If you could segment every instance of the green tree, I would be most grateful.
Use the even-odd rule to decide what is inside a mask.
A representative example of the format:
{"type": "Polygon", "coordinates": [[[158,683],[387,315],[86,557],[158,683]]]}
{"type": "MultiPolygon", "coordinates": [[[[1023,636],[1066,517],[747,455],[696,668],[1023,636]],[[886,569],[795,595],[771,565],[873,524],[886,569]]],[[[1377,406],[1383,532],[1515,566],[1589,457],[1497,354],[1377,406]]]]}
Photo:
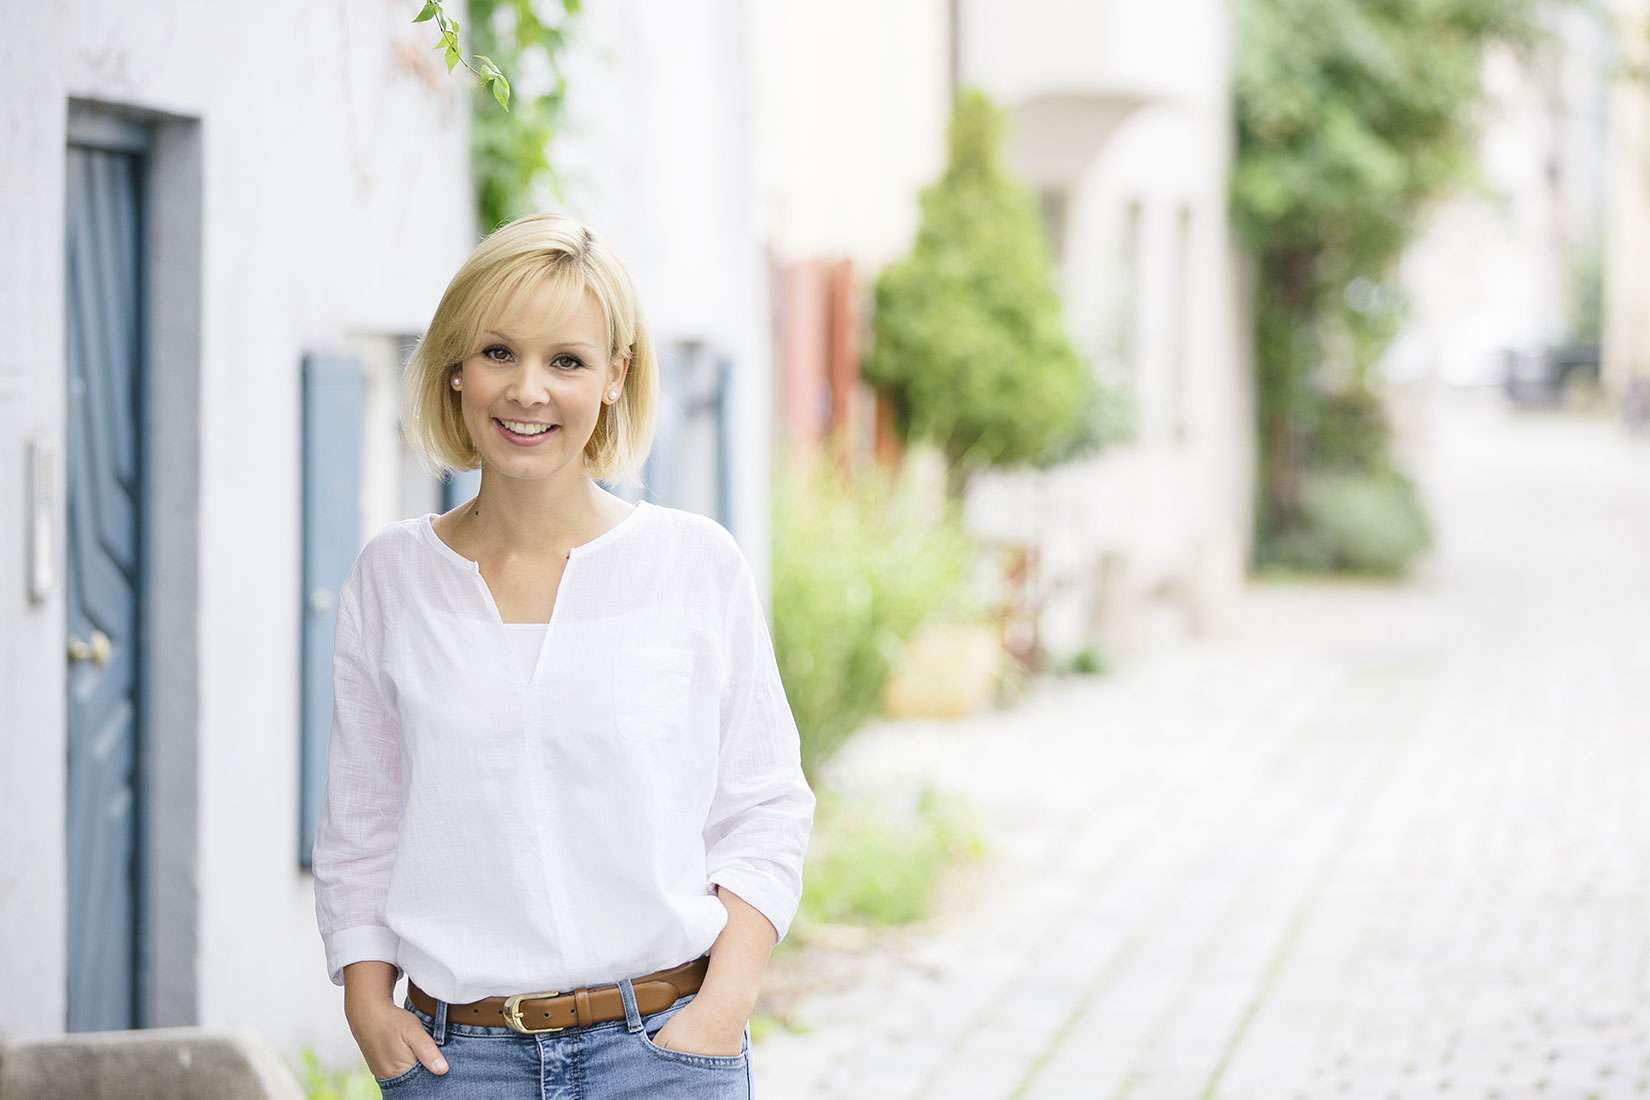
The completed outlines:
{"type": "MultiPolygon", "coordinates": [[[[1254,325],[1259,445],[1256,559],[1314,566],[1328,560],[1359,569],[1357,546],[1301,556],[1296,548],[1322,545],[1323,486],[1362,476],[1388,510],[1392,529],[1412,532],[1406,553],[1380,552],[1380,572],[1426,545],[1425,524],[1413,487],[1389,460],[1389,433],[1369,375],[1401,323],[1401,302],[1393,286],[1398,260],[1432,205],[1473,178],[1484,50],[1493,42],[1528,45],[1537,40],[1538,0],[1239,0],[1239,48],[1235,79],[1237,148],[1230,186],[1233,222],[1255,259],[1254,325]]],[[[1365,501],[1360,512],[1373,517],[1380,510],[1365,501]]]]}
{"type": "Polygon", "coordinates": [[[892,399],[898,431],[906,438],[932,441],[944,451],[952,471],[954,489],[974,470],[986,465],[1057,461],[1114,436],[1115,400],[1098,388],[1066,336],[1042,225],[1032,194],[1008,174],[999,154],[1004,119],[983,93],[969,90],[958,97],[949,129],[949,163],[942,177],[921,195],[922,218],[912,253],[884,269],[876,284],[872,342],[864,366],[864,378],[892,399]]]}

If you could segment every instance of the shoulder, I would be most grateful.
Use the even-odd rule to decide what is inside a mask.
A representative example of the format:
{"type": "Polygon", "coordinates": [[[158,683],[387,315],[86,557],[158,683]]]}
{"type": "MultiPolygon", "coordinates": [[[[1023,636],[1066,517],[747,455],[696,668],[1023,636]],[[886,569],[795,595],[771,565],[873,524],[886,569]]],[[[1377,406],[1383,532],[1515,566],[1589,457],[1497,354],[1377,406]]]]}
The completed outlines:
{"type": "Polygon", "coordinates": [[[645,518],[649,537],[660,550],[678,561],[708,567],[713,575],[731,578],[748,567],[740,547],[730,532],[716,521],[700,514],[648,503],[645,518]]]}
{"type": "Polygon", "coordinates": [[[428,540],[434,536],[429,529],[429,518],[425,516],[392,523],[373,535],[362,548],[345,582],[344,589],[366,611],[379,608],[410,579],[428,568],[430,559],[428,540]]]}
{"type": "Polygon", "coordinates": [[[368,540],[358,556],[355,567],[356,572],[375,572],[394,568],[405,563],[419,560],[427,552],[426,541],[430,535],[428,515],[396,522],[385,526],[368,540]]]}

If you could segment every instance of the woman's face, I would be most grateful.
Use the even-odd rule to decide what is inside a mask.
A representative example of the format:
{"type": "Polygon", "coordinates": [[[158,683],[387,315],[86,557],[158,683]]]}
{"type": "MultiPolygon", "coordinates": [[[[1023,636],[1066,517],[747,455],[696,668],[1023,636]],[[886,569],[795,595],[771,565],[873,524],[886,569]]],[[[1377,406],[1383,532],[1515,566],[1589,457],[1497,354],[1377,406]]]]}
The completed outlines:
{"type": "Polygon", "coordinates": [[[544,281],[506,305],[484,333],[482,350],[464,360],[458,373],[463,421],[487,468],[511,478],[538,479],[568,472],[582,474],[584,451],[610,393],[620,390],[627,361],[608,354],[608,338],[602,310],[592,295],[583,292],[567,309],[565,292],[544,281]]]}

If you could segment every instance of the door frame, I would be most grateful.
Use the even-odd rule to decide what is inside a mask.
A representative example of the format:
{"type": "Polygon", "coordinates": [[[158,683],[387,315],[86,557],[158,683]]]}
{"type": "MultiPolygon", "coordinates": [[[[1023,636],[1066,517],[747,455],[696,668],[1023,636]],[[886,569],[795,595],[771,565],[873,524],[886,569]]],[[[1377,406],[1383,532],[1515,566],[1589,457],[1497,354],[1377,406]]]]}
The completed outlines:
{"type": "Polygon", "coordinates": [[[136,142],[145,156],[142,186],[140,401],[142,447],[140,624],[139,781],[137,960],[137,1019],[140,1026],[185,1026],[199,1023],[200,891],[198,879],[200,654],[198,641],[200,509],[200,394],[202,387],[203,162],[199,121],[124,104],[69,99],[65,143],[133,151],[136,142]]]}

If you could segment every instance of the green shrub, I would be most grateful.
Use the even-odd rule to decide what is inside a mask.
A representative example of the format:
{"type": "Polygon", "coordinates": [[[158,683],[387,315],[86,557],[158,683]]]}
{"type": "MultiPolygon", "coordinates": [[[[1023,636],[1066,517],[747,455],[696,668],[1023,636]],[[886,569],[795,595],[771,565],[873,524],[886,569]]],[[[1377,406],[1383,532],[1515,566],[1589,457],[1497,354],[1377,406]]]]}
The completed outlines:
{"type": "Polygon", "coordinates": [[[1097,676],[1108,672],[1108,664],[1098,649],[1091,645],[1078,650],[1066,663],[1066,670],[1075,675],[1097,676]]]}
{"type": "Polygon", "coordinates": [[[983,93],[968,90],[957,97],[949,132],[949,161],[943,176],[921,195],[922,216],[912,253],[885,268],[876,282],[871,346],[862,369],[866,380],[889,396],[896,412],[896,426],[907,439],[931,441],[943,450],[953,470],[953,489],[978,466],[1059,460],[1085,452],[1126,430],[1126,411],[1109,392],[1100,390],[1067,338],[1035,197],[1004,166],[1000,152],[1004,118],[983,93]]]}
{"type": "Polygon", "coordinates": [[[805,921],[817,923],[904,924],[931,916],[938,885],[947,870],[962,861],[979,857],[985,851],[973,811],[961,799],[929,789],[922,793],[911,816],[900,817],[865,801],[848,802],[827,792],[821,799],[804,874],[804,891],[798,915],[805,921]]]}
{"type": "Polygon", "coordinates": [[[1414,556],[1431,544],[1431,536],[1426,516],[1413,483],[1398,472],[1390,470],[1377,473],[1322,473],[1306,475],[1301,492],[1301,521],[1263,544],[1262,565],[1316,572],[1335,572],[1391,577],[1400,575],[1414,556]]]}
{"type": "Polygon", "coordinates": [[[801,735],[803,765],[810,775],[877,711],[890,666],[916,628],[932,618],[970,614],[969,577],[974,552],[954,506],[925,498],[915,484],[897,484],[873,469],[848,480],[826,459],[812,469],[777,479],[772,521],[772,594],[775,653],[788,698],[801,735]]]}
{"type": "Polygon", "coordinates": [[[1379,471],[1389,464],[1390,430],[1382,398],[1366,386],[1358,386],[1346,391],[1322,395],[1317,406],[1309,453],[1309,465],[1316,470],[1348,473],[1365,473],[1379,471]]]}
{"type": "Polygon", "coordinates": [[[300,1053],[295,1072],[308,1100],[379,1100],[381,1091],[369,1072],[363,1067],[352,1070],[330,1070],[323,1067],[312,1050],[306,1048],[300,1053]]]}

